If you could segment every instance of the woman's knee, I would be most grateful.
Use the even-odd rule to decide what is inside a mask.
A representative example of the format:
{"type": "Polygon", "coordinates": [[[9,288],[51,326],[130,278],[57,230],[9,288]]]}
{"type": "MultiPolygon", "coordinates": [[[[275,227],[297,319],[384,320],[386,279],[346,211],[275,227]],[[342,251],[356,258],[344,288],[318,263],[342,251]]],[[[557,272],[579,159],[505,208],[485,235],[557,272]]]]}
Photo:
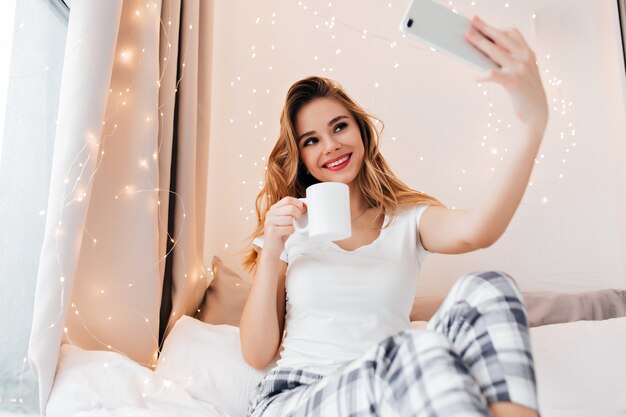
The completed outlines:
{"type": "Polygon", "coordinates": [[[409,329],[398,334],[402,347],[400,351],[404,351],[396,365],[403,367],[403,369],[412,368],[416,374],[425,374],[437,369],[446,369],[450,372],[461,373],[468,373],[467,369],[449,337],[438,331],[422,329],[409,329]]]}
{"type": "Polygon", "coordinates": [[[489,283],[491,288],[508,296],[513,296],[521,298],[519,286],[514,278],[510,275],[501,271],[490,270],[486,271],[478,271],[469,273],[464,275],[459,278],[456,284],[457,285],[467,288],[467,291],[471,291],[482,286],[485,282],[489,283]]]}

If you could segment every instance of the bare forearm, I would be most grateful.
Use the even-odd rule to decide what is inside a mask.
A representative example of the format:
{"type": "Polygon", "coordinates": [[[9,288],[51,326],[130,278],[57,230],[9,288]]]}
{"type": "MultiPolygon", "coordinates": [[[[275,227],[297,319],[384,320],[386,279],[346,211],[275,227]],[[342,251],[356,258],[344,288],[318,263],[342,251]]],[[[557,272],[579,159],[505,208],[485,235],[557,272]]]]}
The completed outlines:
{"type": "Polygon", "coordinates": [[[252,366],[258,369],[264,368],[274,357],[279,345],[279,327],[277,315],[277,285],[279,270],[279,256],[264,252],[259,257],[256,275],[240,321],[240,336],[242,353],[245,360],[252,366]]]}
{"type": "Polygon", "coordinates": [[[536,128],[524,127],[521,136],[509,152],[510,157],[505,160],[501,169],[497,171],[485,195],[478,205],[470,213],[469,218],[473,239],[482,247],[486,247],[496,242],[506,229],[517,209],[526,189],[544,133],[544,128],[536,128]]]}

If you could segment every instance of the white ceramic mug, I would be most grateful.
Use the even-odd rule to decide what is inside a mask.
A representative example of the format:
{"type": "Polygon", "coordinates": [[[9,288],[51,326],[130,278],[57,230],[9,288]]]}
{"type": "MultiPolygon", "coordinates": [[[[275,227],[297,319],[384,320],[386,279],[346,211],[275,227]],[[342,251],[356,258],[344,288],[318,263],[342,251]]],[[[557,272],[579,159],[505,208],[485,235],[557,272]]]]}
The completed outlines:
{"type": "Polygon", "coordinates": [[[300,219],[293,222],[296,232],[306,233],[312,238],[332,241],[345,239],[351,236],[351,224],[350,207],[349,188],[347,184],[335,182],[321,182],[310,186],[306,190],[306,198],[299,198],[307,205],[307,210],[300,219]]]}

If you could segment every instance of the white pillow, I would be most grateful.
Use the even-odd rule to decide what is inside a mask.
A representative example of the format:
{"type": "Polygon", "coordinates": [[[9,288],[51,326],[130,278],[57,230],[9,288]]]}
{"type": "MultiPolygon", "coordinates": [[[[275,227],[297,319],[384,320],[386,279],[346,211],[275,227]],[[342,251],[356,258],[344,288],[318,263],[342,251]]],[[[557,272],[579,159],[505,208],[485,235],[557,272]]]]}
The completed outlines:
{"type": "Polygon", "coordinates": [[[543,417],[558,416],[606,416],[626,412],[626,317],[597,321],[581,321],[548,325],[530,328],[530,334],[537,379],[539,404],[543,417]]]}
{"type": "Polygon", "coordinates": [[[156,373],[184,387],[195,398],[216,405],[235,417],[246,416],[248,403],[253,391],[266,373],[250,367],[243,359],[240,348],[239,328],[228,325],[216,325],[208,324],[188,316],[183,316],[177,322],[166,339],[156,367],[156,373]]]}
{"type": "Polygon", "coordinates": [[[191,417],[233,417],[216,405],[207,403],[192,397],[190,393],[170,380],[160,377],[154,372],[120,353],[111,351],[96,351],[86,350],[74,345],[62,344],[53,387],[46,408],[46,417],[85,417],[89,416],[112,417],[137,417],[141,416],[160,417],[180,416],[191,417]]]}

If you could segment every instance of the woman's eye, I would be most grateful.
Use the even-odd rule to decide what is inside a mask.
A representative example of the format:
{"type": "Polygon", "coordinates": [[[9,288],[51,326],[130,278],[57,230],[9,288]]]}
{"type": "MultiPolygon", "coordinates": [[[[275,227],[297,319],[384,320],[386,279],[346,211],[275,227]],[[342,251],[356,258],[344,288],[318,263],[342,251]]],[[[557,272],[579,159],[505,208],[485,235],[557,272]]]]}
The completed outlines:
{"type": "Polygon", "coordinates": [[[316,138],[312,137],[314,138],[310,138],[304,141],[303,146],[309,146],[307,145],[312,144],[317,142],[317,138],[316,138]],[[316,142],[313,142],[314,141],[316,142]]]}
{"type": "Polygon", "coordinates": [[[347,123],[343,122],[335,126],[335,132],[337,132],[339,128],[339,132],[341,130],[343,130],[347,125],[347,123]]]}

